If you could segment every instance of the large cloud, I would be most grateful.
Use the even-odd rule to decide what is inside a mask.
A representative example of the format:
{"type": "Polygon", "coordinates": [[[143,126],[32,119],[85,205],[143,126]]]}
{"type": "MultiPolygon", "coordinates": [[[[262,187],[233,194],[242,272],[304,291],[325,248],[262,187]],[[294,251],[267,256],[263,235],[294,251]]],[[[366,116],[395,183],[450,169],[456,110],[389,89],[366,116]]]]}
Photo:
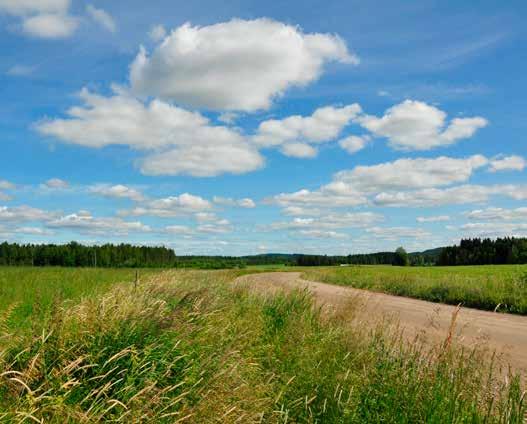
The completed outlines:
{"type": "Polygon", "coordinates": [[[447,113],[435,107],[419,101],[407,100],[388,109],[382,117],[366,115],[357,118],[357,122],[377,136],[387,138],[392,147],[402,150],[428,150],[439,147],[451,145],[463,139],[470,138],[479,129],[484,127],[488,124],[487,120],[481,117],[461,118],[455,118],[447,123],[447,113]]]}
{"type": "Polygon", "coordinates": [[[185,174],[197,176],[212,176],[227,172],[239,174],[263,167],[263,159],[255,148],[247,142],[243,136],[235,130],[222,126],[214,126],[201,114],[176,107],[159,100],[153,100],[145,104],[118,87],[114,87],[114,95],[109,97],[93,94],[84,88],[79,95],[84,102],[84,106],[69,108],[67,119],[44,120],[36,124],[36,129],[42,134],[55,137],[65,142],[90,147],[102,147],[110,145],[127,145],[136,150],[151,151],[150,155],[140,161],[141,170],[146,174],[153,175],[166,174],[170,175],[185,174]]]}
{"type": "Polygon", "coordinates": [[[336,174],[334,178],[335,185],[340,184],[346,184],[363,192],[373,192],[387,190],[399,190],[443,186],[466,181],[470,178],[474,171],[486,165],[488,161],[484,156],[475,155],[465,158],[454,158],[443,156],[430,159],[423,158],[409,159],[399,159],[393,162],[389,162],[371,166],[358,166],[348,171],[342,171],[336,174]]]}
{"type": "MultiPolygon", "coordinates": [[[[142,205],[129,211],[122,211],[121,215],[133,215],[137,216],[144,215],[163,217],[175,217],[189,215],[211,210],[213,207],[212,203],[204,198],[187,193],[182,193],[184,194],[149,201],[142,205]]],[[[215,220],[215,216],[211,218],[215,220]]]]}
{"type": "Polygon", "coordinates": [[[79,23],[78,19],[69,15],[70,0],[0,0],[0,12],[4,12],[13,15],[18,16],[22,18],[22,30],[27,34],[35,37],[52,39],[69,37],[74,33],[77,28],[79,23]]]}
{"type": "Polygon", "coordinates": [[[235,19],[228,22],[202,27],[192,26],[188,23],[177,28],[156,47],[150,57],[143,47],[131,65],[130,80],[134,91],[140,95],[160,97],[193,107],[201,107],[219,110],[234,110],[253,111],[270,108],[274,98],[283,94],[289,87],[306,85],[320,77],[325,63],[332,61],[357,64],[359,59],[348,52],[345,42],[337,36],[328,34],[305,34],[299,28],[269,19],[243,20],[235,19]]]}

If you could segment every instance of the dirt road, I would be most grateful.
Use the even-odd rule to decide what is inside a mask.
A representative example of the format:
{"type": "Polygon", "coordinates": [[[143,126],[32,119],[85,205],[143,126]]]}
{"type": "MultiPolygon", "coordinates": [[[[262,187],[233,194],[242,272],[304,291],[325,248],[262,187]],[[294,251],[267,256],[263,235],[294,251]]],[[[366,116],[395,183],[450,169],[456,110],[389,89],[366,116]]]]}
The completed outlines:
{"type": "MultiPolygon", "coordinates": [[[[238,279],[236,283],[247,285],[252,289],[267,292],[296,289],[307,289],[312,293],[317,304],[337,310],[348,305],[351,299],[358,301],[363,305],[358,313],[362,315],[362,321],[372,322],[388,315],[397,320],[406,333],[411,335],[422,334],[426,338],[437,341],[445,338],[448,333],[456,307],[419,300],[377,293],[341,286],[309,281],[301,279],[301,273],[289,272],[274,272],[248,275],[238,279]]],[[[469,347],[482,343],[492,351],[495,351],[516,370],[527,376],[527,317],[483,311],[469,308],[460,308],[456,321],[457,342],[469,347]]]]}

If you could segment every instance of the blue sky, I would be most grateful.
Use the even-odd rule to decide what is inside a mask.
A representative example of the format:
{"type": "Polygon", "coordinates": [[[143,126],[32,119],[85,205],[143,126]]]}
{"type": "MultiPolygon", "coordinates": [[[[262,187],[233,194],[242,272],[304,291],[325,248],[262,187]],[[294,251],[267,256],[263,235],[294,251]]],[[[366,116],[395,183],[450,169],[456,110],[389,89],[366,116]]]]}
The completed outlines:
{"type": "Polygon", "coordinates": [[[466,236],[527,236],[527,142],[526,2],[465,1],[378,1],[198,2],[160,1],[0,0],[0,240],[23,242],[128,242],[171,246],[180,254],[243,254],[285,252],[342,254],[396,249],[400,244],[413,251],[453,243],[466,236]]]}

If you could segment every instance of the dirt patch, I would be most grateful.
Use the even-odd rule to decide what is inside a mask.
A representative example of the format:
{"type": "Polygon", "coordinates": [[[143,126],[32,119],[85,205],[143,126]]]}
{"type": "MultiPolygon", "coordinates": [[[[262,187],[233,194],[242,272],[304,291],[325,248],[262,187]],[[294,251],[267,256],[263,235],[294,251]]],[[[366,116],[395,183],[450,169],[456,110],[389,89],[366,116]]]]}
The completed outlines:
{"type": "Polygon", "coordinates": [[[414,299],[396,296],[305,280],[301,278],[301,273],[289,272],[274,272],[249,275],[238,278],[235,284],[246,285],[251,289],[263,293],[274,293],[281,290],[307,290],[312,293],[318,306],[331,309],[340,314],[353,302],[362,305],[354,311],[360,321],[374,325],[381,319],[397,320],[406,335],[413,338],[417,335],[426,340],[436,341],[443,340],[448,336],[453,316],[457,311],[455,332],[456,342],[469,348],[476,346],[485,346],[490,352],[494,352],[516,371],[527,376],[527,317],[507,314],[489,312],[468,308],[461,308],[414,299]]]}

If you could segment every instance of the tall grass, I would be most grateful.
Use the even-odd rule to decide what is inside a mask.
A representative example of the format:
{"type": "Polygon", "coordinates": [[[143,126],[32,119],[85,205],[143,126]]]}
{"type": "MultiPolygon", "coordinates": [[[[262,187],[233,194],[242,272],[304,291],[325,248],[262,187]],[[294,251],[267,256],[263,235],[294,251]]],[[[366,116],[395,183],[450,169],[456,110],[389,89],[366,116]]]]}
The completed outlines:
{"type": "MultiPolygon", "coordinates": [[[[525,413],[524,397],[515,378],[507,384],[492,377],[491,369],[483,366],[479,352],[459,352],[447,342],[429,351],[403,342],[392,327],[384,326],[371,330],[343,324],[343,316],[334,317],[314,308],[310,297],[304,292],[262,297],[230,283],[239,271],[174,271],[161,274],[135,288],[128,284],[119,285],[104,293],[84,299],[76,305],[66,304],[55,310],[53,318],[37,331],[12,337],[4,326],[0,347],[0,417],[6,422],[163,422],[224,423],[234,422],[305,423],[424,422],[521,423],[525,413]]],[[[354,316],[351,304],[346,317],[354,316]]]]}
{"type": "Polygon", "coordinates": [[[334,284],[351,286],[357,288],[416,298],[436,302],[456,305],[460,303],[464,306],[487,310],[527,315],[527,265],[501,265],[497,266],[428,267],[357,266],[343,267],[332,267],[305,269],[304,278],[334,284]]]}
{"type": "MultiPolygon", "coordinates": [[[[134,280],[136,270],[126,269],[76,268],[48,267],[44,268],[34,267],[0,267],[0,312],[9,307],[15,307],[11,314],[10,325],[23,328],[30,326],[35,322],[40,323],[49,317],[54,307],[67,300],[75,302],[85,296],[93,295],[108,290],[114,283],[134,280]]],[[[141,278],[151,275],[156,271],[150,270],[138,270],[141,278]]]]}

